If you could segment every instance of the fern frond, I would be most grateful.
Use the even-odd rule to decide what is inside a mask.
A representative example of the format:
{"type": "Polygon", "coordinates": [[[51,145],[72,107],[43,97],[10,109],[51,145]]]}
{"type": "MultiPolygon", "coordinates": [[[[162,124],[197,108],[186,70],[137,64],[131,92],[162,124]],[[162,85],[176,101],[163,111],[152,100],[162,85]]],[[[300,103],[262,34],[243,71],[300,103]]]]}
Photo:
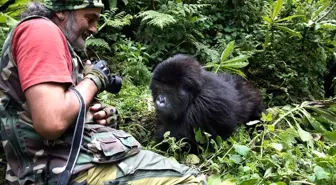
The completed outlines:
{"type": "Polygon", "coordinates": [[[175,24],[177,21],[174,17],[168,14],[158,12],[153,10],[148,10],[150,11],[145,11],[139,14],[138,17],[142,17],[142,22],[148,21],[148,23],[146,24],[161,28],[162,29],[172,24],[175,24]]]}
{"type": "Polygon", "coordinates": [[[122,19],[124,16],[125,18],[126,12],[122,11],[122,12],[117,13],[119,14],[114,15],[114,19],[122,19]]]}
{"type": "Polygon", "coordinates": [[[189,14],[189,15],[194,14],[198,12],[202,9],[208,6],[210,6],[210,4],[183,4],[184,11],[189,14]]]}
{"type": "Polygon", "coordinates": [[[106,16],[113,15],[117,12],[118,8],[114,8],[110,10],[105,10],[103,14],[103,16],[106,16]]]}
{"type": "Polygon", "coordinates": [[[86,43],[87,46],[91,46],[95,47],[104,48],[108,50],[111,50],[111,48],[110,48],[108,43],[105,40],[101,39],[93,38],[91,38],[87,40],[86,43]]]}
{"type": "Polygon", "coordinates": [[[127,15],[121,18],[116,18],[112,20],[108,20],[107,23],[108,26],[116,28],[120,28],[126,25],[129,25],[131,22],[132,16],[129,14],[127,14],[127,15]]]}

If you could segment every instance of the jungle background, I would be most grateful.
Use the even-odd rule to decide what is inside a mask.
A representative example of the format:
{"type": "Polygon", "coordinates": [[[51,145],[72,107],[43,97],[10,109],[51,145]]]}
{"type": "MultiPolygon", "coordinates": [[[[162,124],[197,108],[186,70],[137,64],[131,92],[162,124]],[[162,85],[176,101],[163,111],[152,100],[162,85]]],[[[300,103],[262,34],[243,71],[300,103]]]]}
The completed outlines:
{"type": "MultiPolygon", "coordinates": [[[[104,0],[108,7],[102,14],[99,24],[99,33],[87,39],[87,53],[82,53],[83,59],[106,59],[115,74],[123,78],[122,90],[116,95],[101,93],[98,97],[106,103],[117,107],[122,117],[121,128],[131,133],[143,144],[144,148],[157,152],[180,162],[197,168],[207,175],[207,180],[210,185],[228,184],[247,185],[261,184],[278,185],[336,185],[336,108],[334,98],[335,93],[336,59],[336,0],[135,0],[104,0]],[[208,134],[197,130],[195,136],[199,141],[208,147],[201,148],[202,154],[197,156],[180,151],[185,142],[177,142],[167,135],[165,141],[171,145],[168,151],[161,151],[152,138],[155,115],[149,84],[153,70],[157,64],[177,53],[183,53],[195,56],[208,71],[232,73],[243,76],[259,88],[268,107],[261,119],[249,124],[257,124],[255,131],[247,131],[243,126],[229,140],[211,139],[208,134]]],[[[20,19],[20,14],[29,1],[23,0],[0,0],[0,45],[2,46],[9,31],[20,19]]],[[[1,175],[3,178],[6,162],[2,153],[1,175]]]]}

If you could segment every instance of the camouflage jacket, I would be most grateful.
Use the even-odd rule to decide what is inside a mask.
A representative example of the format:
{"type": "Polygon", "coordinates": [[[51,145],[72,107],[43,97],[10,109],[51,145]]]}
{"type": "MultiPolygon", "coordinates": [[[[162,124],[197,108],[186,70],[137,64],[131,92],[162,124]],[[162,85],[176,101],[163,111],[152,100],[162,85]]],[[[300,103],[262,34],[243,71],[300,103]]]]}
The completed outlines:
{"type": "MultiPolygon", "coordinates": [[[[18,70],[11,51],[11,40],[16,26],[8,36],[4,44],[0,64],[0,104],[1,138],[7,161],[6,181],[10,184],[56,184],[61,173],[64,170],[71,146],[73,131],[74,126],[67,130],[65,134],[56,141],[47,140],[39,135],[33,128],[31,115],[26,102],[25,97],[20,85],[18,70]]],[[[74,169],[73,174],[89,169],[99,163],[111,163],[137,153],[141,146],[133,137],[126,132],[97,124],[85,124],[85,130],[81,150],[74,169]]],[[[71,52],[73,69],[72,75],[73,85],[78,84],[83,78],[83,64],[68,42],[70,54],[71,52]]],[[[34,16],[21,21],[19,24],[27,20],[35,18],[45,18],[34,16]]]]}

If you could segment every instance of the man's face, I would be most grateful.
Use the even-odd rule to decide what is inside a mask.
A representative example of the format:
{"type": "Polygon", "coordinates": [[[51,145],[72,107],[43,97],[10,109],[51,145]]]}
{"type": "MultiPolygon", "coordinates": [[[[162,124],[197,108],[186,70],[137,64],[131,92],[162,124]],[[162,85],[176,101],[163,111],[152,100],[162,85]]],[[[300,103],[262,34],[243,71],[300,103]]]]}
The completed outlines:
{"type": "Polygon", "coordinates": [[[99,19],[100,13],[100,9],[98,8],[90,8],[88,9],[82,9],[69,12],[68,16],[65,23],[63,27],[63,31],[66,37],[70,43],[75,49],[82,50],[85,48],[85,39],[92,34],[96,33],[97,31],[97,24],[99,19]]]}

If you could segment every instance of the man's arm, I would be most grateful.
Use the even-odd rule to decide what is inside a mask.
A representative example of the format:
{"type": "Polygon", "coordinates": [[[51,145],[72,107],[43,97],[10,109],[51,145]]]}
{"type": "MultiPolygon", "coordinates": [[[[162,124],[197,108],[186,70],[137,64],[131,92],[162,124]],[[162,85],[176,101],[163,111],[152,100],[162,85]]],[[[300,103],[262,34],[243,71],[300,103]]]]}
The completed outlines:
{"type": "MultiPolygon", "coordinates": [[[[34,128],[41,136],[51,140],[54,140],[61,136],[70,125],[74,123],[76,117],[79,111],[79,101],[73,91],[67,88],[72,84],[72,65],[71,58],[65,38],[59,28],[51,22],[43,19],[34,19],[23,23],[18,27],[14,34],[12,47],[13,51],[13,56],[17,64],[21,84],[21,88],[25,95],[28,107],[30,108],[34,128]]],[[[87,106],[90,104],[93,98],[98,91],[94,82],[89,79],[84,79],[75,87],[82,95],[87,106]]]]}
{"type": "MultiPolygon", "coordinates": [[[[59,83],[41,83],[28,88],[25,92],[26,97],[28,106],[30,108],[34,127],[37,132],[42,136],[50,140],[54,140],[60,137],[66,130],[72,124],[73,124],[79,112],[79,107],[80,107],[78,99],[75,94],[64,85],[59,83]]],[[[93,81],[87,79],[83,79],[75,88],[80,92],[83,97],[86,104],[87,108],[93,99],[97,91],[98,90],[93,81]]]]}

